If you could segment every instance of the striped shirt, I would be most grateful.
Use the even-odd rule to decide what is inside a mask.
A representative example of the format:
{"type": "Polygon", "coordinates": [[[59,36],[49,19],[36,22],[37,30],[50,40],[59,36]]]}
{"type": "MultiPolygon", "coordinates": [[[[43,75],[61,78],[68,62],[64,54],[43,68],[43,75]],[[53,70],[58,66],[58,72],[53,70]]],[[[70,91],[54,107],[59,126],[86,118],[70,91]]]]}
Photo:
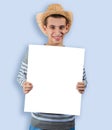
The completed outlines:
{"type": "MultiPolygon", "coordinates": [[[[66,129],[73,128],[74,126],[75,116],[71,115],[59,114],[43,113],[31,113],[32,117],[31,124],[35,127],[37,127],[43,129],[51,129],[51,122],[52,124],[52,129],[55,130],[55,129],[60,130],[65,130],[66,127],[66,129]]],[[[27,52],[21,64],[21,65],[17,78],[17,80],[21,87],[23,84],[27,79],[27,75],[28,61],[28,52],[27,52]]],[[[86,87],[87,83],[85,69],[83,69],[83,76],[82,80],[84,81],[86,87]]]]}

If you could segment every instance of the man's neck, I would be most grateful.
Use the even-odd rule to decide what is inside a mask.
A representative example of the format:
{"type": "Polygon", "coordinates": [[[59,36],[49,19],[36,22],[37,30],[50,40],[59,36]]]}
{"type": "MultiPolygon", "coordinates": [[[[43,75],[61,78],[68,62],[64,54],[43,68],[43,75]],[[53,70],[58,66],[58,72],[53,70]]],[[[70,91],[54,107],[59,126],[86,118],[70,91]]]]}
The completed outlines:
{"type": "Polygon", "coordinates": [[[47,43],[46,44],[46,45],[57,46],[64,46],[63,43],[57,43],[53,44],[49,42],[47,43]]]}

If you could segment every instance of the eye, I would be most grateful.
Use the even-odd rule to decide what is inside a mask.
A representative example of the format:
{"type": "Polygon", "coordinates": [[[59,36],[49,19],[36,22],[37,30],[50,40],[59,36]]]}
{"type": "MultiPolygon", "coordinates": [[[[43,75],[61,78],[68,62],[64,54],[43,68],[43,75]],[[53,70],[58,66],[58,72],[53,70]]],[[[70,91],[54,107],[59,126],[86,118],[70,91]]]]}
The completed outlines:
{"type": "Polygon", "coordinates": [[[61,29],[59,30],[62,30],[66,27],[63,25],[62,24],[59,28],[61,29]]]}
{"type": "Polygon", "coordinates": [[[48,27],[53,30],[56,28],[54,27],[56,26],[52,25],[48,27]]]}

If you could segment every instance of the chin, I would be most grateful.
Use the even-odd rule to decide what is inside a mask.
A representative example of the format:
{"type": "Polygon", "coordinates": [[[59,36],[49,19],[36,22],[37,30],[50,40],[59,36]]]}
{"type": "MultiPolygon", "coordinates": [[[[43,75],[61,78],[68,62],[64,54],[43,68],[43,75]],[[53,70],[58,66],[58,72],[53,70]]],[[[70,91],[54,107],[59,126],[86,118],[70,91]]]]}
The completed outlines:
{"type": "Polygon", "coordinates": [[[54,41],[53,44],[56,45],[61,44],[63,42],[61,41],[54,41]]]}
{"type": "Polygon", "coordinates": [[[57,43],[59,42],[52,44],[54,45],[60,45],[62,43],[57,43]]]}

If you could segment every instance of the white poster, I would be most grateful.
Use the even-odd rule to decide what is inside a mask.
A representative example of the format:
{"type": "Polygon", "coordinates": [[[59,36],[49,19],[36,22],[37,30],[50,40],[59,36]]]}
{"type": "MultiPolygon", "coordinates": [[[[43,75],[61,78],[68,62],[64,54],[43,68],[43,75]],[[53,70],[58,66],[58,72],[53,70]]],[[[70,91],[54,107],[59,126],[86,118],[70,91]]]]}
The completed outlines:
{"type": "Polygon", "coordinates": [[[27,112],[42,112],[46,113],[65,114],[76,115],[80,115],[81,99],[81,95],[76,88],[76,86],[77,82],[81,82],[82,80],[83,73],[84,57],[85,50],[81,48],[61,47],[57,46],[33,45],[29,45],[28,60],[28,70],[27,81],[31,82],[33,84],[33,88],[25,97],[25,104],[24,111],[27,112]]]}

